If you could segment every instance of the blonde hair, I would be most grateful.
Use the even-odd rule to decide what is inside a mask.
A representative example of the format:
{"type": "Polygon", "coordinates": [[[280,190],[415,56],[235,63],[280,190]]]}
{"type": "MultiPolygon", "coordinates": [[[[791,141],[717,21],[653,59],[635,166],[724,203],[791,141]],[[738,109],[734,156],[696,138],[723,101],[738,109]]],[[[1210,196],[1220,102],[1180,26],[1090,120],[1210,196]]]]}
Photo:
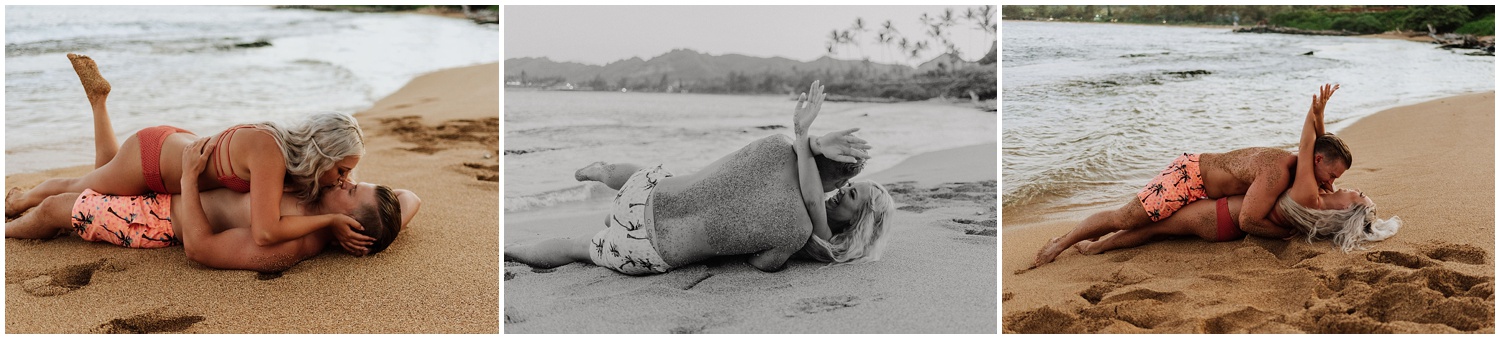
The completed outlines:
{"type": "Polygon", "coordinates": [[[866,180],[878,189],[878,193],[869,195],[867,200],[860,205],[858,211],[848,227],[827,241],[815,236],[810,237],[809,244],[802,249],[801,253],[815,260],[838,264],[877,261],[887,246],[889,229],[885,225],[886,218],[894,208],[892,198],[887,190],[877,182],[866,180]]]}
{"type": "Polygon", "coordinates": [[[319,199],[321,186],[317,182],[319,176],[333,167],[336,162],[350,156],[364,155],[363,135],[357,121],[351,115],[334,112],[323,112],[311,115],[300,124],[287,126],[273,122],[265,122],[254,125],[267,129],[277,140],[286,163],[287,172],[284,185],[304,204],[314,203],[319,199]]]}
{"type": "Polygon", "coordinates": [[[1355,202],[1345,209],[1327,210],[1311,209],[1299,204],[1284,192],[1278,200],[1277,207],[1284,217],[1306,235],[1309,243],[1318,238],[1329,237],[1335,247],[1346,253],[1358,249],[1365,249],[1363,243],[1383,240],[1397,233],[1402,223],[1400,218],[1379,219],[1373,203],[1355,202]]]}

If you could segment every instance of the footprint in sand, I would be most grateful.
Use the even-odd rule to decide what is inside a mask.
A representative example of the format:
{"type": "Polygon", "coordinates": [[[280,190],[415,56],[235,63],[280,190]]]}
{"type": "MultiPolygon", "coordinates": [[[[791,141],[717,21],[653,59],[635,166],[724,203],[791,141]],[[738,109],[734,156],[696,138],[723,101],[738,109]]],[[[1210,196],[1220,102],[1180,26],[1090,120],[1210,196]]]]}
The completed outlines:
{"type": "Polygon", "coordinates": [[[963,230],[966,235],[974,235],[996,237],[996,230],[997,220],[992,219],[990,220],[977,221],[968,219],[956,218],[952,219],[952,221],[960,224],[970,225],[974,227],[963,230]]]}
{"type": "Polygon", "coordinates": [[[792,312],[786,315],[786,317],[795,317],[801,315],[815,314],[829,312],[845,308],[854,307],[866,302],[857,296],[847,295],[839,295],[837,296],[829,296],[799,299],[797,303],[792,307],[792,312]]]}
{"type": "Polygon", "coordinates": [[[472,119],[459,119],[445,121],[436,126],[423,125],[421,116],[404,116],[400,117],[381,119],[380,122],[386,132],[397,135],[403,142],[412,143],[418,146],[404,150],[421,153],[431,154],[452,148],[457,144],[468,143],[492,150],[498,145],[499,137],[498,118],[472,119]]]}
{"type": "Polygon", "coordinates": [[[1391,251],[1376,251],[1365,254],[1365,258],[1372,262],[1382,263],[1395,265],[1413,269],[1417,269],[1430,266],[1439,265],[1436,262],[1416,255],[1401,252],[1391,251]]]}
{"type": "Polygon", "coordinates": [[[504,323],[509,324],[516,324],[520,323],[525,322],[526,318],[520,314],[519,310],[512,306],[507,305],[504,310],[505,320],[504,318],[504,323]]]}
{"type": "Polygon", "coordinates": [[[1448,262],[1456,262],[1475,265],[1483,265],[1488,263],[1487,252],[1483,249],[1471,245],[1463,244],[1458,244],[1438,243],[1435,247],[1422,251],[1423,255],[1436,260],[1448,262]]]}
{"type": "Polygon", "coordinates": [[[1003,325],[1004,333],[1041,334],[1078,333],[1083,332],[1078,327],[1079,317],[1074,314],[1062,312],[1048,306],[1044,306],[1034,310],[1018,312],[1005,316],[1003,325]]]}
{"type": "Polygon", "coordinates": [[[475,175],[477,180],[483,181],[498,182],[499,178],[499,165],[497,164],[492,165],[469,162],[462,165],[468,169],[469,174],[475,175]]]}
{"type": "Polygon", "coordinates": [[[708,330],[715,327],[721,327],[735,322],[732,314],[726,311],[717,311],[706,313],[692,317],[686,317],[678,321],[676,326],[668,331],[670,334],[689,334],[708,333],[708,330]]]}
{"type": "Polygon", "coordinates": [[[98,326],[95,331],[96,333],[119,334],[135,334],[181,332],[195,324],[204,320],[204,316],[194,315],[170,314],[161,309],[124,318],[116,318],[98,326]]]}
{"type": "Polygon", "coordinates": [[[45,297],[68,293],[88,285],[91,283],[94,273],[102,268],[108,271],[118,271],[124,269],[110,263],[106,258],[93,263],[71,265],[42,274],[22,282],[23,290],[32,295],[45,297]]]}

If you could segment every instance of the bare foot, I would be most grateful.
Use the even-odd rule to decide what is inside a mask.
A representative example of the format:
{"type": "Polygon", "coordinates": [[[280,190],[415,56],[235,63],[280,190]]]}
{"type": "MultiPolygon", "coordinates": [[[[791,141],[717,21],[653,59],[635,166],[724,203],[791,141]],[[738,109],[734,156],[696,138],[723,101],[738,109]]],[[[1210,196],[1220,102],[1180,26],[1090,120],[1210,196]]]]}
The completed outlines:
{"type": "Polygon", "coordinates": [[[12,200],[15,199],[19,199],[23,193],[18,187],[13,187],[8,190],[5,200],[6,205],[5,210],[5,214],[6,218],[13,218],[21,214],[22,210],[13,210],[14,206],[18,204],[12,200]]]}
{"type": "Polygon", "coordinates": [[[70,53],[66,56],[68,56],[86,91],[86,94],[91,103],[103,102],[111,90],[109,82],[103,78],[99,71],[95,62],[87,56],[70,53]]]}
{"type": "Polygon", "coordinates": [[[1048,244],[1047,244],[1040,249],[1033,263],[1029,268],[1033,269],[1045,264],[1052,262],[1059,253],[1060,255],[1061,249],[1056,248],[1061,237],[1056,237],[1049,240],[1048,244]]]}
{"type": "Polygon", "coordinates": [[[1081,254],[1087,255],[1098,254],[1089,250],[1090,245],[1096,241],[1094,240],[1084,240],[1075,244],[1073,247],[1075,249],[1081,254]]]}
{"type": "Polygon", "coordinates": [[[604,177],[607,174],[606,163],[601,161],[599,162],[595,162],[580,169],[575,174],[575,179],[578,181],[603,181],[604,177]]]}

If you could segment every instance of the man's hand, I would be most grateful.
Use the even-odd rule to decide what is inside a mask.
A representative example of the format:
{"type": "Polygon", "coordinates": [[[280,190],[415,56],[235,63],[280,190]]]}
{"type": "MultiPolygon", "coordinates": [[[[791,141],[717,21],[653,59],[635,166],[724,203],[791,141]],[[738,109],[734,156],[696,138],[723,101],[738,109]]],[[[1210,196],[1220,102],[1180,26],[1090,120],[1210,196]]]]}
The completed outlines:
{"type": "MultiPolygon", "coordinates": [[[[182,156],[182,170],[181,181],[185,189],[190,184],[196,188],[197,179],[204,170],[209,159],[210,154],[206,151],[207,141],[210,139],[206,137],[197,140],[183,149],[182,156]]],[[[194,188],[193,191],[198,191],[194,188]]]]}
{"type": "Polygon", "coordinates": [[[823,88],[818,81],[814,81],[811,85],[809,90],[811,96],[807,93],[803,93],[799,98],[795,109],[794,124],[794,132],[799,136],[807,135],[808,129],[817,116],[826,95],[823,92],[823,88]]]}
{"type": "Polygon", "coordinates": [[[853,135],[860,128],[853,128],[847,130],[832,132],[813,140],[812,146],[815,154],[821,154],[832,160],[847,163],[857,163],[871,157],[864,150],[870,149],[865,140],[853,135]]]}
{"type": "Polygon", "coordinates": [[[372,245],[375,239],[356,232],[354,229],[363,230],[363,227],[355,220],[351,217],[341,214],[330,214],[333,220],[330,226],[339,243],[344,250],[353,255],[358,256],[362,256],[368,253],[368,246],[372,245]]]}

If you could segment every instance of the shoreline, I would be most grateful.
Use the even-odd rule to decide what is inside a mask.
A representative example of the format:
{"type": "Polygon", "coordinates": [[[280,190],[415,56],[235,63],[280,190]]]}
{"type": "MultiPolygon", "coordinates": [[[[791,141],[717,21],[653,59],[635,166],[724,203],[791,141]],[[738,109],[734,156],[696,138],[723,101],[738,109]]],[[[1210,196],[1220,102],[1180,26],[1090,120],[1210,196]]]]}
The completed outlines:
{"type": "Polygon", "coordinates": [[[1400,216],[1405,224],[1399,233],[1385,241],[1368,244],[1369,249],[1345,254],[1331,248],[1326,240],[1312,242],[1251,238],[1214,244],[1194,238],[1162,241],[1087,257],[1068,249],[1052,263],[1033,270],[1025,270],[1046,240],[1065,233],[1093,209],[1066,215],[1007,216],[1002,254],[1004,333],[1071,332],[1143,333],[1169,332],[1262,333],[1338,332],[1417,333],[1473,332],[1493,333],[1493,287],[1494,275],[1494,91],[1444,97],[1386,109],[1360,119],[1339,131],[1356,156],[1354,166],[1346,172],[1339,186],[1360,189],[1376,201],[1380,217],[1400,216]],[[1491,310],[1489,314],[1441,313],[1401,306],[1420,304],[1491,310]],[[1456,287],[1446,292],[1434,291],[1422,284],[1449,284],[1456,287]],[[1402,266],[1394,257],[1409,258],[1412,264],[1402,266]],[[1466,199],[1435,199],[1444,195],[1462,196],[1466,199]],[[1463,258],[1438,253],[1461,253],[1463,258]]]}
{"type": "MultiPolygon", "coordinates": [[[[366,151],[354,179],[411,190],[423,199],[422,209],[384,253],[355,258],[333,247],[279,274],[260,274],[250,271],[209,269],[188,260],[179,246],[151,250],[123,248],[109,244],[85,242],[73,235],[48,240],[6,239],[6,333],[101,333],[138,331],[164,333],[499,333],[498,159],[499,63],[492,63],[441,70],[415,77],[395,92],[354,115],[365,132],[366,151]],[[81,284],[63,284],[53,277],[88,276],[81,284]],[[347,310],[372,310],[368,315],[348,317],[347,310]]],[[[28,188],[51,176],[77,176],[89,171],[89,165],[32,173],[6,175],[7,186],[28,188]]]]}
{"type": "MultiPolygon", "coordinates": [[[[997,142],[924,153],[911,157],[962,165],[969,171],[962,173],[930,171],[927,164],[910,160],[880,172],[855,178],[903,181],[881,183],[891,191],[897,207],[889,222],[895,225],[889,250],[877,262],[834,266],[797,259],[790,260],[785,271],[763,273],[744,263],[744,256],[723,257],[675,268],[668,273],[635,277],[579,262],[551,269],[534,269],[518,263],[505,262],[505,333],[664,333],[768,333],[793,332],[872,333],[917,332],[962,333],[996,333],[995,233],[996,162],[983,156],[994,156],[997,142]],[[580,323],[580,317],[594,320],[580,323]]],[[[599,221],[608,215],[606,202],[595,206],[579,204],[506,214],[505,244],[523,244],[554,237],[589,237],[599,230],[599,221]]]]}

